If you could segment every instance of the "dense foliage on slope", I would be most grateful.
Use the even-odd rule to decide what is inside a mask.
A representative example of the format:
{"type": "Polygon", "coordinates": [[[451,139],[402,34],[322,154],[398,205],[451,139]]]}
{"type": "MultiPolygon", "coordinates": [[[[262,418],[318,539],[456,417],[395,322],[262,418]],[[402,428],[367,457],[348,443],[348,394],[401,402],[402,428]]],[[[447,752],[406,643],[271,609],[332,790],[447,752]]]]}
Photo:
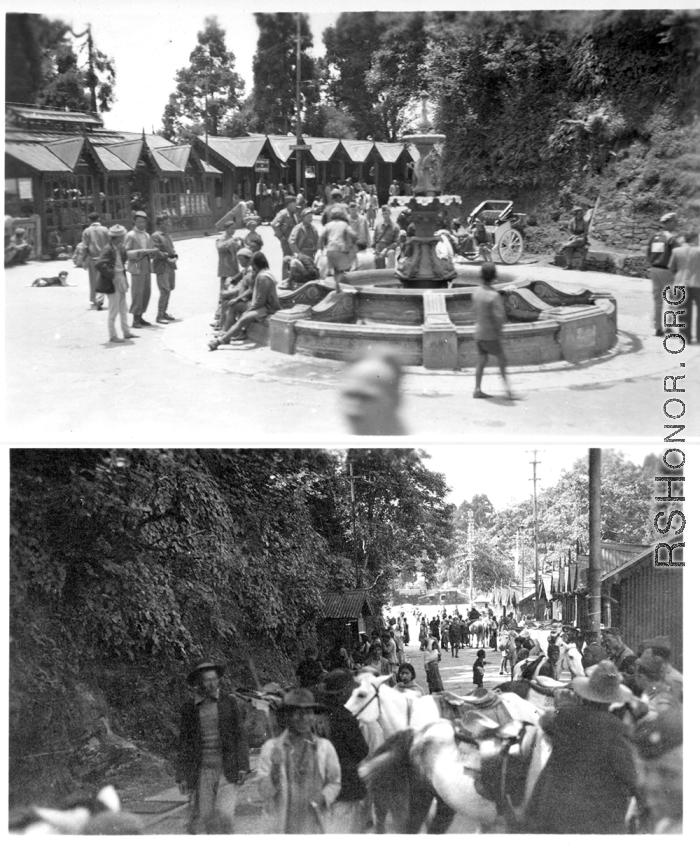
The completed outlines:
{"type": "Polygon", "coordinates": [[[372,585],[371,594],[380,605],[396,573],[412,561],[430,576],[449,544],[452,506],[445,502],[445,478],[426,469],[417,450],[351,451],[355,475],[354,534],[346,454],[315,450],[15,450],[11,460],[11,575],[10,580],[11,684],[10,742],[14,773],[28,768],[27,756],[76,748],[84,735],[82,694],[104,694],[108,717],[120,733],[166,750],[172,745],[184,675],[194,662],[205,655],[228,661],[231,682],[254,687],[256,671],[261,680],[289,681],[305,644],[314,639],[324,591],[372,585]]]}

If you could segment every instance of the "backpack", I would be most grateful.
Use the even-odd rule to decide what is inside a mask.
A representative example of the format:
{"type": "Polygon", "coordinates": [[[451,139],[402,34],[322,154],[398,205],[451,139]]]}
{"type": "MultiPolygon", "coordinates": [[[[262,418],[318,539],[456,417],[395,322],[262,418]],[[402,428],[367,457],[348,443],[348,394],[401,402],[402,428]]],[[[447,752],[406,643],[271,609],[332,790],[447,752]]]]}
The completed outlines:
{"type": "Polygon", "coordinates": [[[84,268],[85,264],[85,260],[87,256],[87,247],[83,241],[81,240],[77,245],[74,252],[73,259],[74,265],[79,268],[84,268]]]}
{"type": "Polygon", "coordinates": [[[661,231],[654,235],[650,241],[648,249],[648,261],[652,267],[661,268],[667,268],[670,261],[671,254],[675,240],[667,231],[661,231]]]}

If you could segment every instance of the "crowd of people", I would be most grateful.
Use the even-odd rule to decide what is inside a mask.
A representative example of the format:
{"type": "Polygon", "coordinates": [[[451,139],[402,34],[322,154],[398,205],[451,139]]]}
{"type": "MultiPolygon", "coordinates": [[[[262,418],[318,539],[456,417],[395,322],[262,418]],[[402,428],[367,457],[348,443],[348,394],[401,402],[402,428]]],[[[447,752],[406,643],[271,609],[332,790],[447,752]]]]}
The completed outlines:
{"type": "MultiPolygon", "coordinates": [[[[574,677],[565,693],[570,696],[541,717],[540,726],[551,747],[551,757],[538,778],[524,818],[523,830],[539,833],[676,833],[682,829],[682,675],[671,664],[671,644],[665,636],[649,639],[635,652],[626,645],[618,628],[606,628],[599,641],[594,633],[576,636],[584,648],[585,677],[574,677]]],[[[464,618],[455,607],[455,613],[425,617],[418,611],[386,619],[383,628],[360,634],[353,647],[336,644],[321,659],[315,646],[308,648],[296,671],[296,685],[284,691],[278,687],[278,714],[261,751],[256,777],[264,807],[261,830],[277,833],[361,833],[372,830],[378,815],[357,767],[384,739],[374,723],[361,722],[343,706],[365,673],[383,677],[387,685],[413,700],[424,696],[424,689],[417,683],[415,666],[405,658],[411,640],[410,615],[414,616],[430,694],[444,691],[438,668],[440,653],[449,643],[454,655],[470,641],[462,627],[476,620],[492,620],[495,631],[519,630],[521,663],[531,664],[540,653],[539,642],[510,613],[497,620],[491,612],[471,609],[464,618]]],[[[188,678],[196,693],[183,707],[177,773],[182,791],[191,794],[189,830],[193,833],[235,832],[234,817],[238,788],[250,771],[246,730],[234,701],[220,689],[224,666],[206,661],[195,668],[188,678]]],[[[472,684],[477,696],[483,693],[486,650],[479,648],[472,665],[472,684]]],[[[521,680],[531,681],[536,675],[533,667],[520,673],[521,680]]]]}

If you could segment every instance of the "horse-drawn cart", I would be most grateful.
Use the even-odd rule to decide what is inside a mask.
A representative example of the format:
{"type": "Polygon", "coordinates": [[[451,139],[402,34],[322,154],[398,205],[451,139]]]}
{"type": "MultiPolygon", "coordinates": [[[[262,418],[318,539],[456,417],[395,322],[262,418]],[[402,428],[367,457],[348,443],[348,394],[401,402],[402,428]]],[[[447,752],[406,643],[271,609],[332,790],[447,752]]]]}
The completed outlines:
{"type": "Polygon", "coordinates": [[[458,246],[457,253],[469,261],[495,260],[510,265],[519,262],[523,252],[523,238],[519,227],[524,219],[524,214],[513,212],[514,203],[510,200],[486,200],[477,206],[468,217],[467,232],[458,235],[458,246]]]}

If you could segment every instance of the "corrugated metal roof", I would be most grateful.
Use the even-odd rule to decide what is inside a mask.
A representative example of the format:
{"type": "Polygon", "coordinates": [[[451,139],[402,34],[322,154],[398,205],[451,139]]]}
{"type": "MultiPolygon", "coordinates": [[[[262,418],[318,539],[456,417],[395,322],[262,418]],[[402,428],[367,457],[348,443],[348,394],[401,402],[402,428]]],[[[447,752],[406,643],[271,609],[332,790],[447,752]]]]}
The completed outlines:
{"type": "Polygon", "coordinates": [[[45,147],[57,156],[68,165],[70,169],[74,169],[82,151],[85,141],[84,137],[75,137],[71,138],[47,143],[45,147]]]}
{"type": "Polygon", "coordinates": [[[141,137],[135,139],[108,146],[108,149],[114,153],[122,160],[129,165],[132,169],[136,169],[143,145],[141,137]]]}
{"type": "Polygon", "coordinates": [[[191,145],[182,145],[178,146],[173,146],[161,149],[157,149],[158,153],[169,160],[184,171],[186,168],[192,148],[191,145]]]}
{"type": "Polygon", "coordinates": [[[72,122],[101,127],[103,123],[101,119],[89,113],[83,112],[74,112],[29,106],[22,106],[8,105],[8,109],[28,120],[43,120],[48,121],[53,120],[59,122],[72,122]]]}
{"type": "Polygon", "coordinates": [[[360,163],[364,163],[371,153],[374,146],[374,142],[363,140],[341,140],[341,144],[350,157],[353,162],[360,163]]]}
{"type": "MultiPolygon", "coordinates": [[[[210,149],[223,159],[237,167],[253,167],[265,144],[266,137],[243,137],[239,138],[215,137],[209,136],[208,141],[210,149]]],[[[199,136],[198,139],[205,144],[205,137],[199,136]]]]}
{"type": "Polygon", "coordinates": [[[609,572],[603,571],[602,582],[606,582],[612,578],[620,579],[621,575],[632,570],[643,563],[653,555],[655,547],[654,545],[641,545],[637,552],[631,555],[628,553],[627,559],[621,562],[609,572]]]}
{"type": "Polygon", "coordinates": [[[366,594],[365,590],[354,590],[341,593],[326,593],[322,594],[323,608],[323,618],[344,618],[357,619],[366,614],[372,615],[373,611],[366,594]]]}
{"type": "Polygon", "coordinates": [[[106,172],[114,174],[129,174],[135,170],[116,155],[113,151],[106,147],[102,146],[91,146],[100,164],[106,172]]]}
{"type": "Polygon", "coordinates": [[[24,143],[19,144],[11,143],[6,143],[5,150],[6,155],[22,162],[39,172],[62,173],[71,173],[71,169],[53,153],[40,144],[24,143]]]}
{"type": "Polygon", "coordinates": [[[199,164],[206,173],[215,174],[221,175],[223,173],[219,169],[209,164],[204,160],[199,160],[199,164]]]}

